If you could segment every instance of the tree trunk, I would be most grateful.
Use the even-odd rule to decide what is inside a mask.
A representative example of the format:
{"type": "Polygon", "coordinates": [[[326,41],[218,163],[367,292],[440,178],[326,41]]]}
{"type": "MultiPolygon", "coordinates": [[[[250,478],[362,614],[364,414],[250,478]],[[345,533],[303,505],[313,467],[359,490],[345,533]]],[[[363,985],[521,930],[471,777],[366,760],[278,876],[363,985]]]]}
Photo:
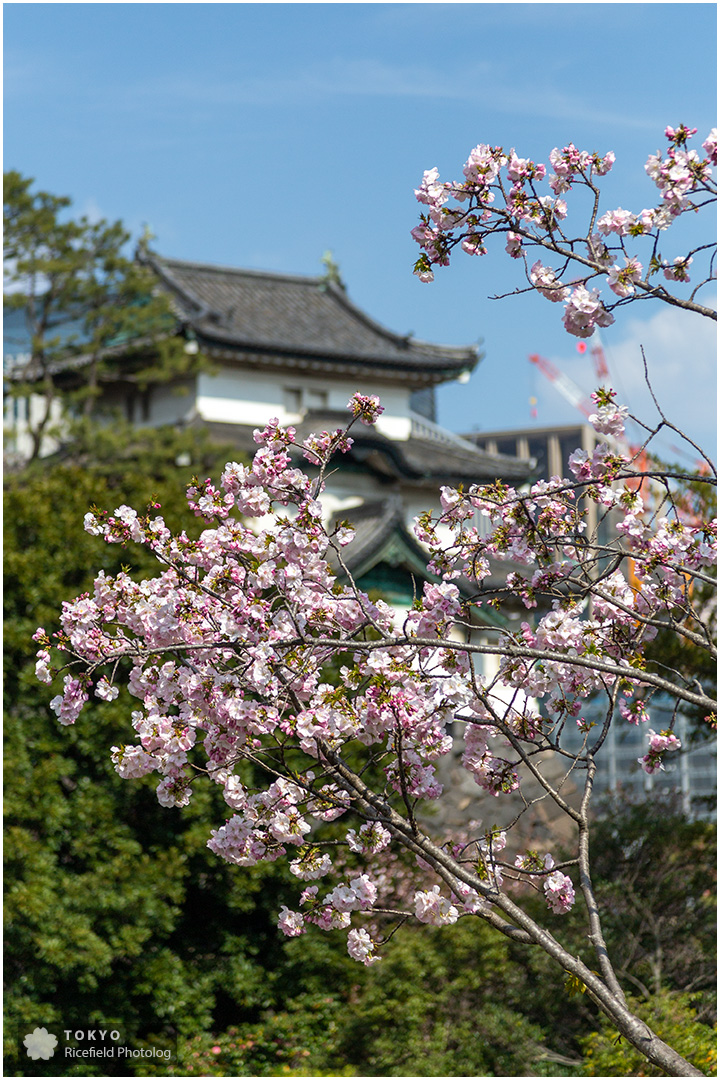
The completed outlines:
{"type": "Polygon", "coordinates": [[[550,933],[539,926],[506,896],[500,894],[495,903],[542,948],[567,971],[577,977],[584,983],[591,998],[612,1022],[622,1036],[652,1063],[671,1076],[700,1076],[705,1075],[656,1035],[645,1022],[631,1012],[623,1000],[610,990],[603,979],[591,971],[577,958],[568,953],[550,933]]]}

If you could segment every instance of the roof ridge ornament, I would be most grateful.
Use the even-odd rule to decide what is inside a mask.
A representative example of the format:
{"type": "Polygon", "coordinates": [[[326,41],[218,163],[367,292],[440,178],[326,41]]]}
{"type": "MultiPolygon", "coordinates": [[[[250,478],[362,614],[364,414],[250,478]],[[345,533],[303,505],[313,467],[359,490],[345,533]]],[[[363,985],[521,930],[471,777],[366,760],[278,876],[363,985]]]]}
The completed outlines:
{"type": "Polygon", "coordinates": [[[141,235],[136,244],[135,259],[142,264],[146,264],[150,255],[150,245],[156,237],[148,223],[146,221],[143,225],[143,230],[141,235]]]}
{"type": "Polygon", "coordinates": [[[320,280],[320,289],[326,289],[328,285],[335,285],[345,292],[346,286],[340,275],[339,264],[334,260],[332,251],[328,248],[324,253],[320,261],[325,267],[325,271],[320,280]]]}

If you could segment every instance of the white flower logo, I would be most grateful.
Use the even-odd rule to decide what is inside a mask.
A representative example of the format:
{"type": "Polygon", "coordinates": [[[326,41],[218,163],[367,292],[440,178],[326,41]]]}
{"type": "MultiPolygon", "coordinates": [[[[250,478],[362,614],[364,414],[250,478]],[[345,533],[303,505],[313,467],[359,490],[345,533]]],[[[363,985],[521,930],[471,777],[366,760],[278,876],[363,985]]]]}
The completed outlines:
{"type": "Polygon", "coordinates": [[[48,1031],[45,1027],[40,1028],[36,1027],[31,1034],[25,1036],[23,1043],[27,1050],[28,1056],[34,1060],[41,1058],[46,1061],[53,1056],[58,1041],[56,1036],[48,1031]]]}

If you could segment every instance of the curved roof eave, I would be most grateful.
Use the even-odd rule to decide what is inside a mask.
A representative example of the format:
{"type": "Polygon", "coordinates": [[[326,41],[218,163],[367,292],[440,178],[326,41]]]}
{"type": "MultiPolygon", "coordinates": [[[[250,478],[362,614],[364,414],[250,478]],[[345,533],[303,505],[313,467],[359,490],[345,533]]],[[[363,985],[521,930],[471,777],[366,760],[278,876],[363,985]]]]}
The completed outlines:
{"type": "Polygon", "coordinates": [[[411,357],[406,364],[394,358],[315,349],[304,349],[281,344],[265,343],[259,344],[238,342],[231,336],[190,322],[199,344],[205,351],[221,353],[224,359],[240,358],[251,354],[270,363],[274,356],[286,362],[295,359],[302,362],[331,365],[336,369],[338,363],[360,370],[379,370],[400,372],[426,381],[439,382],[455,378],[464,372],[471,372],[482,358],[479,352],[473,356],[462,357],[451,363],[445,358],[442,363],[413,363],[411,357]]]}
{"type": "MultiPolygon", "coordinates": [[[[356,538],[342,551],[343,568],[336,556],[330,562],[340,581],[347,580],[348,573],[357,581],[386,559],[391,552],[402,551],[407,570],[427,582],[437,583],[442,579],[427,569],[428,553],[409,531],[405,523],[401,501],[396,497],[391,497],[383,502],[365,503],[361,506],[347,511],[339,511],[335,516],[336,524],[345,519],[356,529],[356,538]],[[353,543],[358,543],[358,550],[353,554],[353,543]]],[[[496,628],[507,628],[507,621],[504,616],[492,608],[484,605],[473,609],[478,624],[496,628]]],[[[461,593],[467,598],[476,594],[476,589],[468,579],[462,578],[456,582],[461,593]]]]}
{"type": "Polygon", "coordinates": [[[254,352],[257,356],[310,359],[320,362],[354,364],[360,369],[374,368],[424,374],[423,381],[442,381],[474,369],[482,355],[476,346],[450,346],[433,344],[389,331],[354,304],[340,286],[326,279],[240,269],[166,258],[147,251],[137,256],[173,295],[178,318],[210,348],[232,350],[239,356],[254,352]],[[305,339],[293,314],[302,309],[305,314],[305,339]],[[279,328],[285,331],[280,337],[271,333],[279,328]],[[243,282],[247,283],[247,290],[239,294],[243,282]],[[272,309],[273,318],[268,320],[268,308],[272,309]]]}

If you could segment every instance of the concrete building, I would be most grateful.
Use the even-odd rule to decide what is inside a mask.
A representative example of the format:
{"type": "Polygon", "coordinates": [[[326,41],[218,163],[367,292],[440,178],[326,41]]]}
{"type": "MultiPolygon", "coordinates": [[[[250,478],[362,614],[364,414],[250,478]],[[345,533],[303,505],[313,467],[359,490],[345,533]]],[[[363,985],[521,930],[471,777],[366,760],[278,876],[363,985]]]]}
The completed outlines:
{"type": "MultiPolygon", "coordinates": [[[[667,755],[664,771],[647,776],[637,761],[648,751],[644,728],[651,727],[657,731],[667,730],[673,719],[673,702],[666,696],[657,693],[649,702],[650,722],[635,727],[616,714],[602,750],[597,759],[596,790],[608,793],[623,793],[635,798],[651,792],[672,794],[680,798],[685,814],[715,817],[717,782],[717,749],[714,740],[708,739],[682,713],[678,713],[674,728],[684,748],[678,753],[667,755]]],[[[486,452],[513,455],[533,461],[531,480],[567,475],[567,459],[577,447],[590,452],[602,438],[588,423],[581,421],[573,425],[545,426],[477,433],[465,436],[486,452]]],[[[588,503],[588,534],[597,529],[598,542],[609,545],[616,536],[613,515],[606,515],[598,522],[596,504],[588,503]]],[[[567,751],[578,752],[583,746],[583,736],[571,722],[563,730],[562,743],[567,751]]],[[[583,717],[590,722],[602,722],[603,702],[590,700],[583,709],[583,717]]]]}

